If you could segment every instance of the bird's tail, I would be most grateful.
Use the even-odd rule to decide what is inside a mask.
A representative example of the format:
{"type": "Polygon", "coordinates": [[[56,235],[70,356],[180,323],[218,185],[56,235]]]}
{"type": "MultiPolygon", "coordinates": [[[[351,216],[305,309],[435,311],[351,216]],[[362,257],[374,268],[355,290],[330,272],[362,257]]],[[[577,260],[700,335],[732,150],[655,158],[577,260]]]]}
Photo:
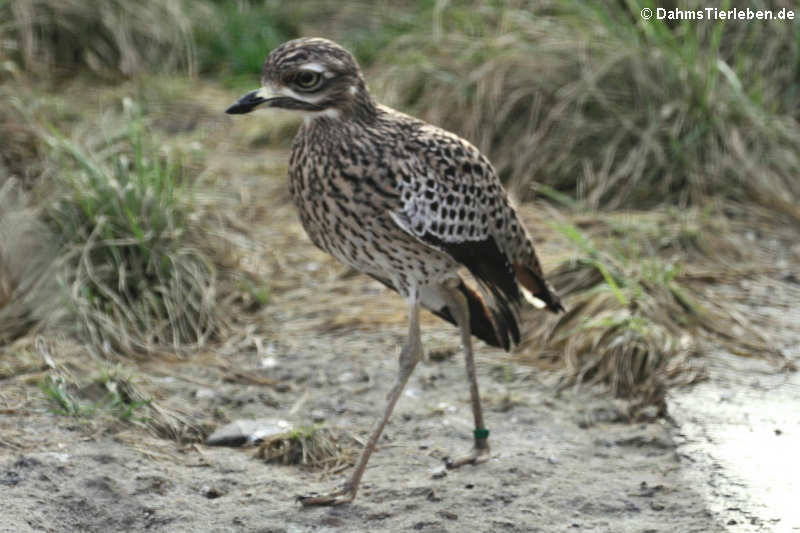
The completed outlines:
{"type": "Polygon", "coordinates": [[[559,297],[553,288],[544,279],[541,273],[541,269],[534,257],[534,263],[532,267],[522,263],[514,263],[513,268],[518,282],[525,298],[533,305],[538,308],[545,307],[552,312],[556,313],[564,310],[559,297]]]}

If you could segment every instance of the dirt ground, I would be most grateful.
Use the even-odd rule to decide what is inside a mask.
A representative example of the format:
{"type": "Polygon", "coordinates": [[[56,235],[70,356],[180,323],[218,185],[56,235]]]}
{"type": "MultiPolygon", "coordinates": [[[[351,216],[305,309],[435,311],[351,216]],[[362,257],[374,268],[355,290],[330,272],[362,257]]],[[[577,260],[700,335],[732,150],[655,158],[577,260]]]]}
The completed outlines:
{"type": "MultiPolygon", "coordinates": [[[[314,531],[458,531],[464,528],[480,531],[721,531],[696,487],[684,481],[682,463],[666,424],[629,425],[610,422],[619,417],[610,401],[572,393],[559,397],[533,378],[530,369],[511,368],[512,378],[482,357],[480,380],[486,400],[494,454],[488,463],[451,472],[437,480],[431,476],[446,454],[469,450],[471,434],[471,417],[463,370],[458,359],[421,365],[391,420],[355,504],[341,508],[301,509],[292,497],[305,491],[332,488],[347,472],[323,479],[294,467],[266,465],[243,449],[197,446],[183,447],[133,431],[99,430],[41,409],[4,416],[3,433],[15,435],[12,442],[6,441],[0,466],[4,513],[2,532],[207,531],[295,532],[314,531]]],[[[161,395],[181,400],[187,409],[208,413],[223,406],[243,417],[289,419],[292,411],[302,420],[310,411],[330,425],[365,435],[393,378],[396,347],[403,329],[366,335],[355,344],[348,335],[309,336],[276,349],[282,362],[272,373],[292,390],[279,393],[268,387],[216,384],[211,395],[192,383],[209,379],[202,367],[183,365],[174,380],[166,380],[161,395]]],[[[258,367],[254,355],[237,362],[244,372],[258,367]]]]}
{"type": "MultiPolygon", "coordinates": [[[[643,424],[627,422],[623,406],[596,389],[557,391],[548,375],[512,362],[504,353],[477,344],[479,379],[493,454],[487,463],[438,475],[444,456],[469,451],[472,429],[469,395],[455,329],[429,316],[423,324],[423,343],[434,356],[417,367],[370,463],[356,502],[343,507],[302,509],[294,499],[297,494],[331,489],[346,478],[348,469],[323,475],[292,466],[271,465],[254,457],[254,449],[184,444],[155,436],[142,425],[100,417],[69,417],[56,414],[37,385],[50,370],[39,361],[21,364],[0,383],[0,532],[253,532],[268,533],[412,531],[681,533],[800,531],[800,521],[787,514],[794,506],[775,503],[776,492],[797,494],[790,463],[800,445],[798,375],[779,371],[777,366],[713,353],[709,384],[672,392],[667,401],[676,425],[664,420],[643,424]],[[777,460],[767,480],[752,474],[767,471],[756,459],[760,449],[777,460]],[[750,463],[749,474],[736,466],[750,463]]],[[[208,173],[226,178],[236,168],[237,185],[229,199],[239,210],[239,220],[264,228],[240,248],[252,250],[244,262],[271,283],[271,299],[247,332],[223,348],[182,359],[168,356],[120,363],[148,397],[207,431],[236,419],[285,420],[294,424],[318,423],[365,439],[394,379],[397,356],[405,334],[405,305],[375,282],[348,272],[307,243],[288,200],[283,180],[264,183],[264,172],[281,176],[285,152],[264,153],[256,164],[235,155],[215,159],[208,173]]],[[[787,355],[800,362],[796,278],[776,279],[768,299],[741,286],[743,310],[759,310],[766,326],[775,329],[787,355]]],[[[86,379],[110,364],[69,349],[66,341],[50,338],[52,363],[86,379]]]]}
{"type": "MultiPolygon", "coordinates": [[[[496,351],[480,346],[479,373],[493,449],[490,462],[433,477],[445,455],[469,450],[472,426],[467,387],[459,354],[420,364],[392,418],[354,504],[338,508],[301,509],[293,496],[334,487],[348,471],[322,476],[291,466],[270,465],[254,458],[252,449],[182,445],[152,436],[142,428],[89,421],[52,414],[31,379],[13,381],[13,386],[26,387],[28,403],[15,409],[4,406],[0,457],[1,532],[195,531],[290,532],[437,531],[571,531],[630,532],[797,531],[798,526],[767,501],[770,493],[735,470],[736,458],[718,453],[726,432],[746,424],[745,433],[765,432],[791,449],[798,436],[796,375],[776,372],[774,367],[758,362],[760,379],[745,379],[725,356],[718,357],[719,381],[674,394],[669,407],[679,423],[626,424],[619,404],[591,391],[557,392],[530,368],[509,363],[496,351]],[[766,426],[746,416],[748,409],[771,418],[766,426]]],[[[323,423],[364,438],[394,377],[396,356],[405,328],[399,323],[374,332],[309,332],[266,344],[262,350],[244,350],[228,356],[210,355],[185,361],[140,363],[138,374],[159,401],[199,420],[267,419],[323,423]],[[280,386],[242,383],[241,374],[272,380],[280,386]]],[[[458,346],[449,325],[428,321],[424,340],[438,354],[448,356],[458,346]]],[[[277,301],[262,314],[265,322],[286,320],[277,301]]],[[[793,488],[779,468],[766,486],[793,488]]],[[[375,290],[376,313],[385,295],[365,282],[366,290],[375,290]]],[[[746,441],[743,450],[759,456],[746,441]]]]}

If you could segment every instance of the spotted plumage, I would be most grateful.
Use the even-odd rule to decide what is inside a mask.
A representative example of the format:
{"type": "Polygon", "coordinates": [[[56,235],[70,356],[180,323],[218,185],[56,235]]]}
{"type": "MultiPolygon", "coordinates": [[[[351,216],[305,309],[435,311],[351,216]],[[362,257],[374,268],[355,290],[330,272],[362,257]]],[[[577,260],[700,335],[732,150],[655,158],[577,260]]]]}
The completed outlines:
{"type": "MultiPolygon", "coordinates": [[[[477,148],[454,134],[374,102],[353,56],[339,45],[325,39],[297,39],[275,49],[265,61],[261,88],[244,96],[227,111],[243,114],[262,104],[302,112],[306,118],[295,139],[289,161],[289,187],[303,226],[313,242],[342,262],[377,279],[408,299],[411,311],[409,340],[401,356],[401,378],[396,386],[402,389],[420,353],[417,309],[420,304],[461,328],[469,375],[477,431],[484,429],[472,363],[471,334],[504,349],[519,341],[518,312],[524,296],[555,311],[562,310],[558,297],[545,280],[530,238],[508,198],[490,162],[477,148]],[[480,293],[472,289],[458,275],[461,267],[466,267],[480,286],[480,293]]],[[[304,498],[303,503],[338,503],[344,495],[353,498],[371,450],[369,444],[346,490],[330,497],[304,498]]],[[[480,440],[476,431],[476,453],[472,463],[488,449],[485,434],[480,440]]],[[[394,404],[391,395],[386,420],[394,404]]]]}

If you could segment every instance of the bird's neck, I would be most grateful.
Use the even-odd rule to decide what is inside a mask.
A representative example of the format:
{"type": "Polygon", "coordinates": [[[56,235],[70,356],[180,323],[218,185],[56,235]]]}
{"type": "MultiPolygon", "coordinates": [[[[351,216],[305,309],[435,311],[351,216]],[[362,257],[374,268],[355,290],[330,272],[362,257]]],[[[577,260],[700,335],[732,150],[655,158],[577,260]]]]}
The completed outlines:
{"type": "Polygon", "coordinates": [[[343,126],[347,124],[370,124],[374,122],[379,113],[378,106],[370,99],[360,102],[350,102],[344,106],[331,107],[319,112],[305,113],[305,125],[310,126],[328,127],[335,126],[343,126]]]}
{"type": "Polygon", "coordinates": [[[350,87],[350,97],[345,102],[343,106],[343,117],[355,121],[370,123],[378,116],[378,109],[377,105],[370,94],[362,77],[358,76],[354,85],[350,87]]]}

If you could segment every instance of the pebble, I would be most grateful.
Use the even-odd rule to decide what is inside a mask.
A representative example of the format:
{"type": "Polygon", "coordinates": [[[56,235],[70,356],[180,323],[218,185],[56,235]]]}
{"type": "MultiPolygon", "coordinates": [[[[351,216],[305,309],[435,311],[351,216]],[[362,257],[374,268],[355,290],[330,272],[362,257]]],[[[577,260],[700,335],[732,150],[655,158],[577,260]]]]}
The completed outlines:
{"type": "Polygon", "coordinates": [[[431,477],[434,479],[438,479],[443,478],[447,476],[447,471],[445,467],[444,466],[440,466],[431,470],[431,477]]]}
{"type": "Polygon", "coordinates": [[[292,428],[291,424],[285,420],[267,419],[257,419],[253,420],[236,420],[217,429],[207,438],[206,445],[215,446],[231,446],[235,447],[254,444],[259,441],[270,436],[288,431],[292,428]]]}

